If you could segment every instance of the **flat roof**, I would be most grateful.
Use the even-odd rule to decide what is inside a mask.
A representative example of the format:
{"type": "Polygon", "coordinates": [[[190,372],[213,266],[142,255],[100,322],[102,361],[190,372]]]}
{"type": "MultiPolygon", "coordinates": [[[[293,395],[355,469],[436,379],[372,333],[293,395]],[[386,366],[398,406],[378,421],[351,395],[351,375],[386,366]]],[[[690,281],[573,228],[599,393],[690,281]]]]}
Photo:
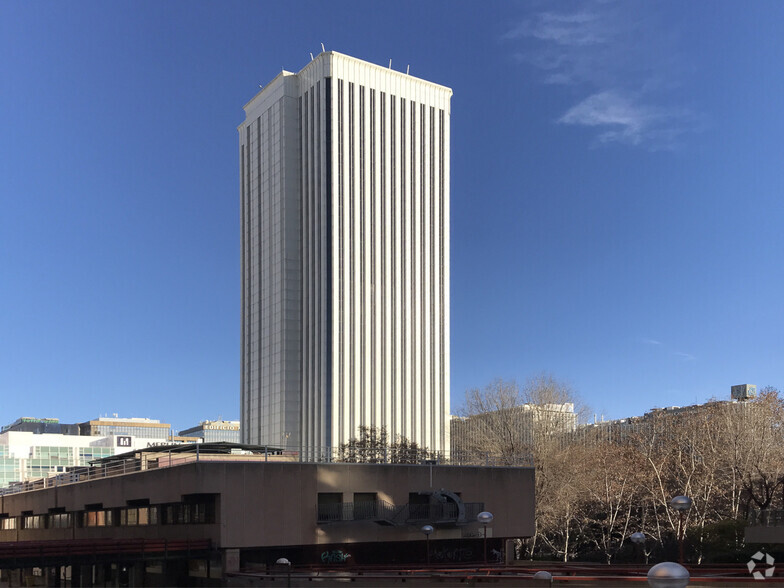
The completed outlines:
{"type": "Polygon", "coordinates": [[[265,446],[227,442],[210,442],[206,443],[167,444],[138,449],[90,461],[91,464],[105,464],[139,458],[144,454],[168,453],[187,454],[230,454],[235,451],[242,451],[257,455],[281,454],[286,449],[281,447],[265,446]]]}

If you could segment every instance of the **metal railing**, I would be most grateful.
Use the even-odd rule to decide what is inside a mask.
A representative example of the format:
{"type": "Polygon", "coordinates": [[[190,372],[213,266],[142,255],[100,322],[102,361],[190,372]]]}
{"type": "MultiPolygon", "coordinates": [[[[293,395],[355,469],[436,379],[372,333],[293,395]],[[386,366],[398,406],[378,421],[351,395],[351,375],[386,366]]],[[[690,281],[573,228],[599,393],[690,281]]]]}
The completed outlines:
{"type": "Polygon", "coordinates": [[[433,504],[412,504],[394,505],[382,500],[347,503],[317,504],[317,519],[319,523],[328,523],[367,520],[395,525],[418,524],[422,522],[439,523],[467,523],[476,521],[476,516],[484,510],[484,503],[479,502],[458,504],[453,502],[433,504]]]}
{"type": "Polygon", "coordinates": [[[299,453],[299,462],[330,463],[361,463],[407,465],[447,465],[497,467],[533,467],[533,455],[528,452],[513,455],[474,451],[432,451],[416,448],[343,446],[335,447],[303,448],[299,453]]]}
{"type": "Polygon", "coordinates": [[[64,473],[58,473],[48,477],[13,483],[8,488],[0,488],[0,495],[15,494],[133,473],[144,470],[184,465],[196,462],[260,462],[335,463],[436,466],[533,467],[533,460],[530,454],[515,456],[463,451],[447,452],[435,452],[417,449],[375,448],[305,448],[300,451],[292,450],[267,451],[265,447],[253,452],[245,451],[234,454],[199,452],[195,443],[193,452],[162,452],[155,455],[146,454],[142,459],[131,458],[118,462],[101,463],[91,466],[74,466],[64,473]]]}
{"type": "Polygon", "coordinates": [[[415,521],[430,522],[454,521],[461,522],[475,522],[478,514],[484,510],[484,503],[478,502],[457,504],[453,502],[446,502],[448,503],[410,504],[405,505],[407,510],[405,517],[406,521],[417,522],[415,521]]]}
{"type": "Polygon", "coordinates": [[[97,466],[75,466],[65,473],[59,473],[48,477],[12,483],[6,488],[0,488],[0,496],[50,488],[71,484],[132,473],[142,471],[140,460],[126,460],[121,463],[97,466]]]}
{"type": "Polygon", "coordinates": [[[318,504],[317,509],[317,517],[319,522],[336,522],[362,520],[387,520],[394,516],[395,507],[389,503],[384,501],[366,501],[364,502],[338,503],[318,504]]]}

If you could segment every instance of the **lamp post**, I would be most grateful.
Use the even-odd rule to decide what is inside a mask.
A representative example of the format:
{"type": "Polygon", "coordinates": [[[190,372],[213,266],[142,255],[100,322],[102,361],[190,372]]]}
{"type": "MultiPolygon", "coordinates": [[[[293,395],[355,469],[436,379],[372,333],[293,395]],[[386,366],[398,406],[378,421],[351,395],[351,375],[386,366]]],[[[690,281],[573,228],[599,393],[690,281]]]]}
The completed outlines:
{"type": "Polygon", "coordinates": [[[484,511],[477,514],[477,521],[483,525],[483,543],[484,563],[487,564],[488,563],[487,552],[487,525],[493,520],[494,516],[491,512],[484,511]]]}
{"type": "Polygon", "coordinates": [[[683,543],[684,539],[684,527],[686,512],[692,507],[692,499],[686,496],[676,496],[671,501],[670,506],[679,513],[679,530],[678,534],[679,546],[679,563],[683,566],[684,558],[684,547],[683,543]]]}
{"type": "Polygon", "coordinates": [[[646,538],[643,532],[634,532],[630,537],[631,542],[637,546],[636,550],[638,547],[641,553],[640,559],[642,561],[639,563],[645,563],[643,559],[644,555],[644,545],[646,538]]]}
{"type": "Polygon", "coordinates": [[[426,551],[427,555],[426,559],[428,567],[430,564],[429,537],[433,533],[434,529],[431,525],[427,524],[429,525],[425,525],[421,528],[421,532],[426,536],[426,551]]]}
{"type": "Polygon", "coordinates": [[[286,570],[287,574],[287,587],[291,587],[291,563],[286,557],[282,557],[277,559],[275,563],[278,568],[282,568],[286,570]]]}

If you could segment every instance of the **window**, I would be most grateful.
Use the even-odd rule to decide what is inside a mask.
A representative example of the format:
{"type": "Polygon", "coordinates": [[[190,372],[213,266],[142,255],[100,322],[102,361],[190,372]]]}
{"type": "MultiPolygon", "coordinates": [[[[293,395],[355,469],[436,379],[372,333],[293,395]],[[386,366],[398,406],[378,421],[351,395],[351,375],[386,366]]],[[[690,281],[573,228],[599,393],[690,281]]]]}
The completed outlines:
{"type": "MultiPolygon", "coordinates": [[[[179,503],[168,504],[160,506],[160,520],[161,524],[171,525],[176,524],[210,524],[215,523],[215,497],[210,495],[194,495],[185,497],[185,502],[179,503]]],[[[152,507],[149,513],[149,523],[138,523],[141,524],[158,524],[158,507],[152,507]]]]}
{"type": "Polygon", "coordinates": [[[17,525],[18,517],[10,517],[6,514],[0,516],[0,530],[13,530],[17,529],[17,525]]]}
{"type": "Polygon", "coordinates": [[[378,501],[377,500],[377,493],[373,492],[360,492],[358,493],[354,493],[354,520],[371,519],[376,518],[378,501]]]}
{"type": "Polygon", "coordinates": [[[108,509],[104,509],[100,510],[88,510],[82,512],[82,527],[99,527],[112,526],[114,517],[112,511],[108,509]]]}
{"type": "Polygon", "coordinates": [[[154,525],[158,523],[158,506],[131,506],[119,510],[119,526],[154,525]]]}
{"type": "Polygon", "coordinates": [[[71,513],[66,513],[64,508],[54,508],[49,510],[48,521],[48,528],[71,528],[73,519],[71,513]]]}
{"type": "Polygon", "coordinates": [[[425,520],[430,518],[430,496],[427,494],[421,494],[417,492],[411,492],[409,495],[409,518],[415,520],[425,520]]]}
{"type": "Polygon", "coordinates": [[[342,513],[342,493],[328,492],[324,493],[318,493],[317,516],[317,520],[322,522],[343,520],[342,513]]]}
{"type": "Polygon", "coordinates": [[[46,515],[34,515],[31,513],[23,513],[22,520],[22,529],[42,529],[46,528],[46,515]]]}

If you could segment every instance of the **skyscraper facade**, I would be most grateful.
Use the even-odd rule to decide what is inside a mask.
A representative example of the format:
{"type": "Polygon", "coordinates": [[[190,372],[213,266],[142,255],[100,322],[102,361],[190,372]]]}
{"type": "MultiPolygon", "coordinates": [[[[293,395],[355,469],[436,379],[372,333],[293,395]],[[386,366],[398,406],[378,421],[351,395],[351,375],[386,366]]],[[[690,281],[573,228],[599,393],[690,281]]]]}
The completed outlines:
{"type": "Polygon", "coordinates": [[[450,88],[334,52],[323,52],[297,74],[282,71],[244,107],[246,119],[239,127],[242,250],[241,427],[244,442],[301,448],[336,447],[358,435],[359,426],[385,427],[392,438],[399,435],[430,449],[449,448],[449,170],[450,88]]]}

